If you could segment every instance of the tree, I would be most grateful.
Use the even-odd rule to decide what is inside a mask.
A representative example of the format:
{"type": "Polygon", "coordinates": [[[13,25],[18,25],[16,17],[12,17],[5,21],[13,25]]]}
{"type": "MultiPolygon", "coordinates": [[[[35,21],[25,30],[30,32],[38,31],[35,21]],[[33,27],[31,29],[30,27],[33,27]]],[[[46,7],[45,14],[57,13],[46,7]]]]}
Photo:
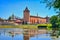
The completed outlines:
{"type": "Polygon", "coordinates": [[[52,24],[52,28],[57,28],[58,27],[57,22],[58,24],[58,17],[54,15],[54,17],[53,15],[50,19],[50,23],[52,24]]]}
{"type": "MultiPolygon", "coordinates": [[[[41,2],[46,4],[46,7],[50,8],[49,9],[53,8],[56,12],[57,13],[59,14],[55,16],[52,16],[50,19],[51,25],[52,23],[52,28],[58,28],[59,31],[60,25],[60,0],[41,0],[41,2]]],[[[55,31],[55,30],[54,29],[54,31],[55,31]]]]}
{"type": "Polygon", "coordinates": [[[60,0],[41,0],[41,2],[46,4],[46,6],[50,8],[53,7],[55,9],[56,9],[60,10],[60,0]]]}
{"type": "Polygon", "coordinates": [[[14,14],[10,15],[12,16],[9,16],[8,20],[12,20],[10,19],[14,20],[15,18],[14,14]]]}
{"type": "Polygon", "coordinates": [[[8,20],[11,20],[11,17],[9,17],[8,20]]]}
{"type": "Polygon", "coordinates": [[[4,19],[0,18],[0,21],[4,21],[4,19]]]}
{"type": "Polygon", "coordinates": [[[58,15],[56,16],[51,17],[52,19],[51,19],[51,22],[53,25],[56,24],[54,22],[56,22],[58,20],[58,23],[57,24],[60,26],[60,0],[41,0],[40,2],[45,3],[47,8],[48,7],[50,9],[52,8],[56,10],[56,13],[58,13],[58,15]],[[57,20],[55,20],[55,17],[58,17],[56,18],[57,20]],[[53,22],[53,23],[52,22],[53,22]]]}
{"type": "Polygon", "coordinates": [[[52,24],[52,30],[53,30],[52,34],[53,36],[55,32],[57,34],[55,34],[57,38],[58,38],[58,37],[60,34],[60,19],[56,14],[54,17],[53,15],[50,19],[50,23],[52,24]]]}
{"type": "Polygon", "coordinates": [[[50,10],[52,8],[56,10],[57,13],[58,11],[58,16],[60,16],[59,13],[60,15],[60,0],[41,0],[41,2],[46,4],[46,8],[47,6],[50,10]]]}

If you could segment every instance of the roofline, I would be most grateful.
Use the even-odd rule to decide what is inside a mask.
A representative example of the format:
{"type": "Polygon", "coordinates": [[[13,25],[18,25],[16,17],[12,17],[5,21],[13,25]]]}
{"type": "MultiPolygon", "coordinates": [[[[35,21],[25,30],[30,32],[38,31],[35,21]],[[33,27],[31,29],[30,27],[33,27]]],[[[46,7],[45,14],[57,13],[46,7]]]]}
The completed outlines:
{"type": "Polygon", "coordinates": [[[47,19],[42,17],[37,16],[29,16],[32,17],[38,18],[47,19]]]}

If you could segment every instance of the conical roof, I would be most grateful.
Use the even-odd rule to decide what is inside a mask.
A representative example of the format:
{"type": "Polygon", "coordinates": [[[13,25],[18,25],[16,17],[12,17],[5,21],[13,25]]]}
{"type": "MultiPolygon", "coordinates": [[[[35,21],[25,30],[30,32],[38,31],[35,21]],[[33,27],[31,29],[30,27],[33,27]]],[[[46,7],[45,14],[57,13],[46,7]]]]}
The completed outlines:
{"type": "Polygon", "coordinates": [[[24,12],[27,11],[25,12],[30,12],[27,6],[24,11],[24,12]]]}

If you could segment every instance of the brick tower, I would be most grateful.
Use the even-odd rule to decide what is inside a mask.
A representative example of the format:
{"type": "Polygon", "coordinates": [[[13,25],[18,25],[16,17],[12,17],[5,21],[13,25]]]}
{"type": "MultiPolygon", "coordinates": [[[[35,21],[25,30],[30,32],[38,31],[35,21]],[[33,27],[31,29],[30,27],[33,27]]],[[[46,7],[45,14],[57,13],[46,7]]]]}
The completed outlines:
{"type": "Polygon", "coordinates": [[[30,17],[30,12],[27,7],[26,7],[24,11],[24,23],[29,23],[30,17]]]}

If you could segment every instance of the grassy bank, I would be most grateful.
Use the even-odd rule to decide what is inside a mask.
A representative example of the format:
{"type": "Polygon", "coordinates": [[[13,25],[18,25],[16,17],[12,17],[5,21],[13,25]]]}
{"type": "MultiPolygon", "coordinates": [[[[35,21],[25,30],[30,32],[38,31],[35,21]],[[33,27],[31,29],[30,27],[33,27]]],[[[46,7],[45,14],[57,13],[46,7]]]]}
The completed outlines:
{"type": "Polygon", "coordinates": [[[18,28],[27,29],[25,28],[32,29],[37,29],[37,25],[0,25],[0,28],[18,28]]]}
{"type": "Polygon", "coordinates": [[[44,27],[45,29],[45,25],[48,30],[49,30],[53,29],[51,27],[53,26],[50,24],[42,24],[30,25],[26,24],[28,25],[0,25],[0,28],[17,28],[28,29],[41,29],[37,27],[39,26],[43,28],[44,27]]]}

